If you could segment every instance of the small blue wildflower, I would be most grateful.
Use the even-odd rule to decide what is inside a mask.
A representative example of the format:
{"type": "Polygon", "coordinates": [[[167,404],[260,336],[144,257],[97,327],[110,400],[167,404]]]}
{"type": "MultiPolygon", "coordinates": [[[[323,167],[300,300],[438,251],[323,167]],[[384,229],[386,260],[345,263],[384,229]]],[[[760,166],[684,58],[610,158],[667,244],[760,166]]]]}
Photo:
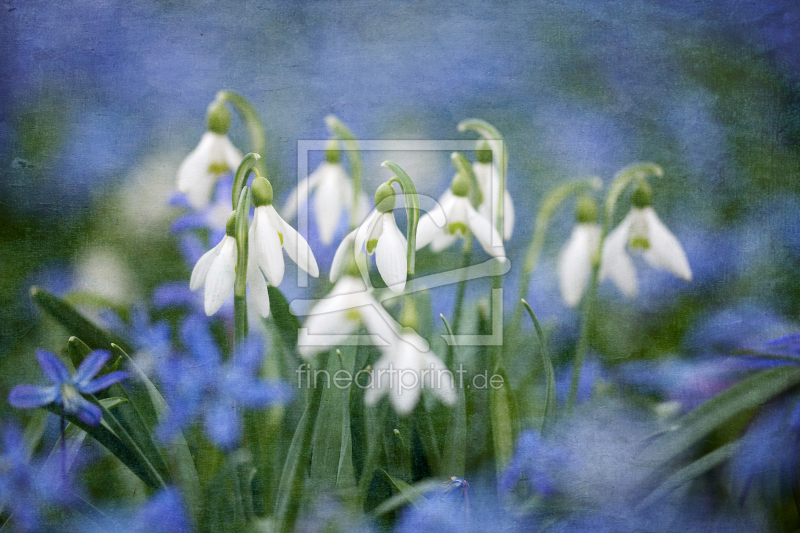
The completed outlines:
{"type": "Polygon", "coordinates": [[[48,386],[16,385],[9,394],[9,401],[12,406],[19,408],[31,408],[40,407],[53,403],[58,403],[63,407],[64,413],[74,415],[84,423],[95,426],[100,423],[102,416],[99,406],[85,399],[80,393],[93,394],[110,386],[126,378],[128,374],[123,371],[115,371],[93,379],[101,370],[110,357],[110,353],[104,350],[96,350],[87,355],[78,367],[75,376],[71,376],[67,368],[55,354],[42,350],[37,350],[37,357],[43,371],[52,384],[48,386]]]}
{"type": "Polygon", "coordinates": [[[152,497],[133,515],[127,514],[117,515],[98,523],[85,521],[77,529],[83,533],[190,533],[192,529],[182,500],[178,491],[173,488],[167,488],[158,492],[152,497]]]}
{"type": "Polygon", "coordinates": [[[500,496],[506,497],[516,490],[522,482],[532,493],[548,497],[556,492],[556,484],[552,473],[559,468],[559,464],[567,462],[567,455],[542,438],[539,434],[531,430],[520,433],[514,455],[510,463],[499,480],[498,489],[500,496]]]}
{"type": "Polygon", "coordinates": [[[56,508],[63,508],[72,503],[74,497],[72,491],[68,489],[69,484],[58,468],[43,468],[39,473],[34,466],[28,464],[28,451],[22,431],[15,424],[6,424],[3,428],[2,435],[3,451],[0,457],[0,505],[12,515],[9,519],[17,531],[44,531],[48,529],[44,523],[49,510],[56,508]]]}
{"type": "Polygon", "coordinates": [[[291,389],[283,383],[260,380],[256,376],[261,365],[263,346],[259,338],[252,335],[243,345],[236,358],[223,364],[222,355],[210,333],[207,321],[192,315],[184,322],[181,332],[182,341],[192,355],[174,357],[164,363],[159,370],[159,375],[164,387],[164,392],[171,409],[169,416],[157,430],[161,440],[169,440],[181,429],[189,425],[199,416],[203,416],[206,433],[212,442],[224,449],[231,449],[237,445],[240,437],[241,423],[236,406],[248,408],[262,408],[287,401],[291,395],[291,389]]]}
{"type": "Polygon", "coordinates": [[[144,306],[140,304],[132,307],[130,319],[130,324],[126,324],[117,314],[109,310],[104,310],[101,316],[110,330],[124,338],[129,339],[135,350],[131,355],[139,368],[148,376],[152,375],[158,362],[166,358],[171,350],[171,332],[169,324],[165,321],[151,323],[148,312],[144,306]]]}

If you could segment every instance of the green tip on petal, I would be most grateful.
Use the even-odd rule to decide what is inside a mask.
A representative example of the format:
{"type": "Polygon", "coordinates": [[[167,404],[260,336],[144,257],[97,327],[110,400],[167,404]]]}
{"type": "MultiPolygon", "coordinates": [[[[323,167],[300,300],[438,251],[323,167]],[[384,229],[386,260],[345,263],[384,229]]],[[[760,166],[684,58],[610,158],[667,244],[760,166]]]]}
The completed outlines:
{"type": "Polygon", "coordinates": [[[236,217],[237,213],[234,209],[230,214],[226,223],[226,235],[233,237],[235,236],[236,217]]]}
{"type": "Polygon", "coordinates": [[[449,224],[448,228],[449,234],[455,235],[458,231],[462,235],[466,235],[468,229],[466,225],[462,222],[455,222],[449,224]]]}
{"type": "Polygon", "coordinates": [[[269,181],[265,178],[257,175],[253,180],[251,187],[253,202],[256,207],[267,206],[271,205],[273,200],[273,190],[269,181]]]}
{"type": "Polygon", "coordinates": [[[223,100],[217,99],[208,106],[207,113],[207,122],[208,130],[214,133],[221,135],[226,134],[229,129],[231,121],[231,114],[223,100]]]}
{"type": "Polygon", "coordinates": [[[470,192],[470,178],[466,176],[461,173],[457,173],[454,177],[451,183],[451,189],[454,195],[460,197],[467,197],[470,192]]]}
{"type": "Polygon", "coordinates": [[[390,212],[395,208],[396,202],[396,196],[394,188],[387,183],[383,183],[378,188],[375,194],[374,203],[377,210],[382,213],[390,212]]]}
{"type": "Polygon", "coordinates": [[[378,239],[372,239],[367,241],[366,246],[366,247],[368,254],[373,254],[378,243],[378,239]]]}
{"type": "Polygon", "coordinates": [[[482,140],[479,145],[476,151],[476,156],[477,162],[487,164],[492,162],[493,156],[491,148],[488,142],[482,140]]]}
{"type": "Polygon", "coordinates": [[[631,196],[631,201],[634,206],[638,208],[643,208],[652,205],[652,190],[648,183],[642,178],[631,196]]]}
{"type": "Polygon", "coordinates": [[[641,250],[646,250],[650,248],[650,244],[648,238],[641,236],[634,236],[629,241],[629,245],[632,249],[641,250]]]}
{"type": "Polygon", "coordinates": [[[328,141],[326,148],[326,162],[333,164],[338,164],[341,159],[340,152],[338,146],[338,139],[333,138],[328,141]]]}
{"type": "Polygon", "coordinates": [[[587,194],[583,194],[577,199],[575,207],[575,216],[578,223],[594,223],[598,221],[599,217],[599,209],[597,203],[593,197],[587,194]]]}

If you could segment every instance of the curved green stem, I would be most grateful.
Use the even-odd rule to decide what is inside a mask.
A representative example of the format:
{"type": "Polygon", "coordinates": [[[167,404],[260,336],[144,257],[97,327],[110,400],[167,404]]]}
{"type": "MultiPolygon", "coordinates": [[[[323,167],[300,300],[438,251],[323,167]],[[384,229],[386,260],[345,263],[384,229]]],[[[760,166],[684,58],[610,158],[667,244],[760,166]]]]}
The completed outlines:
{"type": "MultiPolygon", "coordinates": [[[[223,90],[217,93],[217,99],[223,101],[231,103],[243,119],[249,135],[252,147],[252,151],[259,154],[264,154],[266,150],[266,137],[264,125],[255,109],[247,99],[233,91],[223,90]]],[[[266,169],[263,160],[258,162],[258,168],[262,175],[266,178],[266,169]]]]}
{"type": "Polygon", "coordinates": [[[235,230],[237,249],[237,256],[236,275],[234,289],[234,353],[246,336],[248,328],[246,302],[246,278],[248,258],[248,239],[250,196],[250,188],[246,187],[241,191],[237,206],[235,230]]]}
{"type": "Polygon", "coordinates": [[[534,312],[526,300],[522,299],[521,302],[528,312],[534,324],[541,345],[542,351],[543,366],[545,372],[546,388],[545,411],[541,431],[543,435],[549,433],[555,422],[556,412],[556,400],[555,377],[552,361],[550,357],[545,336],[540,324],[534,312]]]}
{"type": "Polygon", "coordinates": [[[399,183],[404,194],[404,199],[406,207],[407,219],[407,269],[409,275],[413,275],[415,270],[416,233],[419,219],[420,205],[416,189],[413,182],[406,172],[395,162],[389,160],[383,162],[382,166],[389,168],[396,176],[387,182],[391,185],[394,182],[399,183]]]}
{"type": "Polygon", "coordinates": [[[470,186],[470,190],[469,197],[472,205],[476,210],[483,200],[481,189],[472,165],[472,162],[459,152],[451,152],[451,160],[458,173],[459,173],[469,178],[470,186]]]}
{"type": "Polygon", "coordinates": [[[328,115],[325,119],[326,124],[330,130],[342,140],[347,150],[347,154],[351,169],[353,188],[353,208],[351,212],[351,229],[355,229],[360,222],[358,215],[359,198],[361,193],[362,173],[362,162],[357,140],[356,136],[352,132],[339,118],[334,115],[328,115]]]}
{"type": "Polygon", "coordinates": [[[457,128],[459,132],[470,131],[474,131],[481,135],[489,144],[492,149],[494,162],[498,160],[498,154],[500,163],[498,167],[500,175],[500,185],[499,189],[500,193],[497,200],[495,224],[500,235],[504,237],[504,195],[506,188],[506,183],[508,163],[508,154],[505,143],[502,136],[494,126],[484,120],[478,119],[466,119],[458,124],[457,128]]]}
{"type": "MultiPolygon", "coordinates": [[[[601,180],[597,177],[589,177],[584,179],[576,180],[565,183],[552,189],[542,201],[538,211],[534,227],[534,232],[526,253],[520,280],[520,288],[517,301],[526,299],[531,275],[535,268],[544,245],[547,230],[553,215],[563,202],[571,196],[588,189],[599,190],[602,185],[601,180]]],[[[516,335],[520,327],[522,310],[521,306],[516,306],[511,329],[512,335],[516,335]]]]}
{"type": "Polygon", "coordinates": [[[258,153],[254,153],[250,152],[245,156],[237,169],[235,175],[232,190],[232,209],[236,210],[239,203],[241,191],[245,186],[250,172],[256,171],[257,162],[262,158],[258,153]]]}
{"type": "Polygon", "coordinates": [[[454,331],[459,331],[466,286],[466,269],[469,265],[469,261],[471,256],[472,246],[472,236],[469,231],[464,236],[462,268],[462,272],[464,272],[459,282],[457,290],[457,294],[454,311],[453,326],[454,331]]]}

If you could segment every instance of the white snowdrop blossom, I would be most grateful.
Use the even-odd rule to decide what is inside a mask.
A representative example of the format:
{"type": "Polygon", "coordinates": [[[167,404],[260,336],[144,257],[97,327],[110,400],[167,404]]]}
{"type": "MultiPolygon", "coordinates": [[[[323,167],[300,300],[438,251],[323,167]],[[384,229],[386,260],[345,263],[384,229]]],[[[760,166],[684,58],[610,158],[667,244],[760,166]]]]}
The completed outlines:
{"type": "MultiPolygon", "coordinates": [[[[301,205],[308,201],[310,195],[314,191],[313,206],[313,211],[322,244],[328,245],[333,241],[334,235],[343,212],[353,210],[353,185],[340,163],[325,161],[307,178],[299,182],[297,188],[290,193],[283,210],[283,214],[286,219],[293,218],[301,205]]],[[[368,211],[367,197],[363,193],[359,195],[356,218],[360,220],[368,211]]]]}
{"type": "Polygon", "coordinates": [[[453,374],[446,367],[440,358],[431,352],[425,341],[414,332],[403,332],[394,340],[390,346],[382,350],[382,355],[372,368],[372,380],[365,394],[365,404],[374,406],[383,396],[388,394],[392,406],[399,415],[408,415],[413,411],[419,400],[423,388],[430,389],[445,405],[452,406],[457,401],[453,374]],[[420,348],[421,343],[425,348],[420,348]]]}
{"type": "Polygon", "coordinates": [[[644,259],[654,267],[666,270],[687,281],[691,281],[692,274],[685,252],[677,239],[660,220],[650,204],[642,207],[634,206],[620,224],[608,234],[603,249],[599,280],[610,278],[626,296],[633,297],[638,293],[638,284],[634,264],[627,252],[628,247],[633,252],[641,254],[644,259]]]}
{"type": "Polygon", "coordinates": [[[384,348],[396,339],[399,326],[372,294],[362,279],[349,275],[344,275],[339,279],[326,297],[315,302],[307,312],[293,308],[293,313],[308,315],[298,335],[298,350],[300,355],[307,358],[341,344],[364,324],[372,344],[384,348]]]}
{"type": "Polygon", "coordinates": [[[407,278],[407,241],[404,234],[398,229],[393,212],[396,199],[393,187],[384,182],[378,189],[375,196],[376,209],[365,219],[361,226],[346,236],[337,249],[331,269],[332,282],[341,274],[350,250],[360,254],[364,248],[369,255],[375,254],[377,267],[382,279],[393,292],[398,293],[403,291],[407,278]]]}
{"type": "Polygon", "coordinates": [[[420,218],[417,231],[416,249],[420,249],[429,244],[434,252],[438,252],[450,246],[459,235],[463,239],[469,229],[487,253],[495,257],[505,257],[505,253],[501,238],[497,230],[488,218],[474,209],[468,197],[469,187],[468,178],[456,175],[453,180],[452,186],[439,198],[439,204],[445,216],[446,221],[443,228],[436,224],[433,214],[429,212],[420,218]]]}
{"type": "MultiPolygon", "coordinates": [[[[479,160],[473,164],[473,170],[480,186],[482,197],[481,203],[478,207],[478,211],[485,217],[491,221],[493,215],[497,216],[501,183],[499,170],[497,166],[490,162],[482,162],[479,160]]],[[[515,213],[512,198],[506,187],[503,191],[503,238],[505,241],[510,240],[512,235],[515,221],[515,213]]]]}
{"type": "MultiPolygon", "coordinates": [[[[238,253],[235,238],[231,235],[232,231],[229,231],[216,246],[204,254],[197,262],[192,272],[190,280],[190,290],[196,290],[205,285],[204,298],[204,308],[206,315],[211,316],[217,312],[233,289],[235,280],[235,271],[238,253]]],[[[233,227],[229,222],[228,226],[233,227]]]]}
{"type": "Polygon", "coordinates": [[[201,209],[209,203],[217,178],[228,171],[235,171],[244,157],[230,141],[226,135],[207,131],[196,148],[186,157],[179,167],[177,175],[177,190],[186,195],[190,206],[195,209],[201,209]]]}
{"type": "Polygon", "coordinates": [[[592,258],[598,251],[601,235],[601,227],[595,222],[583,222],[575,225],[569,239],[561,251],[559,256],[557,269],[558,273],[560,290],[565,303],[570,307],[576,306],[580,301],[588,285],[592,270],[592,258]]]}
{"type": "Polygon", "coordinates": [[[282,282],[285,266],[282,248],[297,265],[314,277],[319,277],[319,268],[308,243],[298,232],[282,219],[272,205],[272,187],[265,178],[258,176],[253,180],[251,189],[255,206],[253,219],[248,234],[248,255],[247,276],[256,309],[262,317],[267,317],[269,313],[268,285],[278,286],[282,282]]]}

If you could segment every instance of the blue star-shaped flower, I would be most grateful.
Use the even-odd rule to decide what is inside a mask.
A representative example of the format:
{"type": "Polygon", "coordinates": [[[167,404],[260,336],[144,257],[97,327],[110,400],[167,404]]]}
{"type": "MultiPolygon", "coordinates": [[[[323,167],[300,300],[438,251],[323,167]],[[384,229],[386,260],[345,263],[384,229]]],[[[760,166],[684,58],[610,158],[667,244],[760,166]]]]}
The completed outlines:
{"type": "Polygon", "coordinates": [[[219,447],[228,450],[234,448],[239,441],[242,423],[235,407],[262,408],[285,402],[291,395],[291,390],[286,384],[261,380],[256,377],[262,361],[263,345],[257,337],[251,336],[234,359],[223,363],[221,353],[210,333],[207,320],[191,315],[182,326],[181,333],[184,345],[190,350],[191,356],[173,357],[160,367],[159,372],[166,398],[171,409],[169,415],[158,429],[158,433],[162,440],[169,440],[181,429],[189,425],[202,414],[206,432],[210,440],[219,447]]]}
{"type": "Polygon", "coordinates": [[[16,385],[9,394],[9,401],[12,406],[19,408],[31,408],[40,407],[53,403],[58,403],[63,407],[64,413],[74,415],[84,423],[95,426],[103,419],[100,407],[84,398],[80,393],[93,394],[114,384],[129,376],[125,371],[115,371],[94,379],[111,356],[106,350],[96,350],[87,355],[78,367],[75,376],[71,376],[68,369],[55,354],[44,350],[37,350],[37,357],[43,371],[52,384],[48,386],[16,385]]]}

